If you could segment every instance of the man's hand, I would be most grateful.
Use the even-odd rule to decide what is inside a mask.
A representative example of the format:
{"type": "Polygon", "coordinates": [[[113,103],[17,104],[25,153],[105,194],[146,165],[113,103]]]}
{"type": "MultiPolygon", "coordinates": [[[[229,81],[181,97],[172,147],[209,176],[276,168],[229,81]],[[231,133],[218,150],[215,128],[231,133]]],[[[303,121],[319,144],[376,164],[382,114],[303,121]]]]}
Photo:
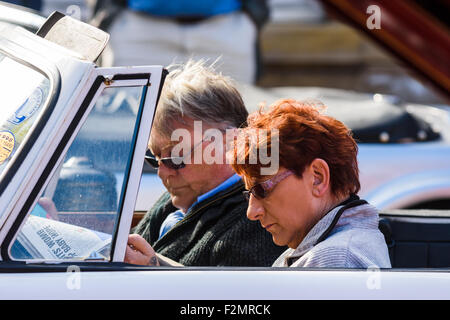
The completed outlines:
{"type": "Polygon", "coordinates": [[[159,262],[155,252],[149,243],[143,238],[139,235],[135,234],[130,234],[128,238],[128,245],[126,249],[125,260],[126,263],[140,265],[159,266],[159,262]]]}
{"type": "Polygon", "coordinates": [[[54,220],[59,220],[58,216],[58,212],[56,207],[54,203],[50,198],[43,197],[38,200],[39,205],[47,212],[47,216],[46,218],[54,220]]]}

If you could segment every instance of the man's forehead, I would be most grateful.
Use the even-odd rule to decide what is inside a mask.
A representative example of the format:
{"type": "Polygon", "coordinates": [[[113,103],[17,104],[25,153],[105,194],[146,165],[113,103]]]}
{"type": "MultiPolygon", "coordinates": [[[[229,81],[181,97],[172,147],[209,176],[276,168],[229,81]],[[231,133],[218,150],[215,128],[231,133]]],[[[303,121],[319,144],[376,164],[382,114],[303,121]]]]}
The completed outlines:
{"type": "Polygon", "coordinates": [[[172,148],[180,142],[177,141],[170,141],[161,147],[160,148],[161,151],[164,151],[172,149],[172,148]]]}
{"type": "Polygon", "coordinates": [[[204,139],[205,132],[209,129],[218,129],[217,125],[213,125],[204,121],[198,120],[193,119],[188,117],[184,117],[178,121],[172,121],[170,127],[173,128],[171,135],[177,130],[183,130],[174,135],[178,138],[175,141],[171,140],[171,136],[161,132],[152,132],[149,143],[149,147],[154,154],[160,154],[168,149],[170,149],[181,142],[190,144],[195,142],[196,137],[200,137],[200,139],[204,139]]]}
{"type": "Polygon", "coordinates": [[[176,141],[171,141],[170,138],[165,138],[158,135],[154,136],[151,136],[149,144],[149,148],[151,149],[153,153],[160,153],[168,149],[170,149],[174,147],[174,146],[180,142],[176,141]]]}
{"type": "Polygon", "coordinates": [[[187,130],[188,135],[179,135],[177,140],[172,140],[170,136],[163,135],[158,133],[159,132],[152,133],[150,139],[149,144],[149,148],[155,153],[160,153],[167,150],[172,148],[181,142],[186,140],[190,141],[193,135],[193,128],[187,125],[177,124],[179,125],[175,127],[174,131],[178,129],[187,130]]]}

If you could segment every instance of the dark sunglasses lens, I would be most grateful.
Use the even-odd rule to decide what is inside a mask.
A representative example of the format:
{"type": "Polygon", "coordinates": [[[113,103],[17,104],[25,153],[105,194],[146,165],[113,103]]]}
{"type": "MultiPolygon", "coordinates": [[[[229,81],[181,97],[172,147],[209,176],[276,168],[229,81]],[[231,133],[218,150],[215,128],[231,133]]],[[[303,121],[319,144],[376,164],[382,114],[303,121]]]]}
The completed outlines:
{"type": "Polygon", "coordinates": [[[173,158],[168,158],[166,159],[161,159],[161,162],[168,168],[176,170],[181,169],[185,167],[185,163],[181,160],[183,159],[173,158]],[[175,161],[174,163],[173,159],[177,159],[176,163],[175,161]]]}
{"type": "Polygon", "coordinates": [[[149,165],[156,169],[160,168],[159,167],[159,165],[158,160],[157,160],[153,157],[146,156],[145,159],[149,165]]]}
{"type": "Polygon", "coordinates": [[[259,184],[257,185],[256,185],[252,188],[252,192],[255,197],[259,199],[261,199],[265,198],[266,194],[265,189],[259,184]]]}
{"type": "Polygon", "coordinates": [[[248,202],[250,198],[250,191],[246,190],[242,192],[244,196],[244,197],[248,202]]]}

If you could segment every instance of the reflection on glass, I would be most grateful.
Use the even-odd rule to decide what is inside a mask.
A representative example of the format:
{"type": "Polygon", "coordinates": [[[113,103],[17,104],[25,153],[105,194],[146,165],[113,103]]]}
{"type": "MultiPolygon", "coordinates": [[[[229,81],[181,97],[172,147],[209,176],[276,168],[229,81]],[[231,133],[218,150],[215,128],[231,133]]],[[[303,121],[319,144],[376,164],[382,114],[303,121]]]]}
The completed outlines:
{"type": "Polygon", "coordinates": [[[124,181],[130,165],[130,157],[133,150],[135,127],[143,89],[139,87],[106,88],[105,89],[69,149],[62,164],[56,171],[25,223],[12,247],[11,255],[15,259],[83,259],[87,258],[109,260],[112,236],[118,219],[124,181]]]}

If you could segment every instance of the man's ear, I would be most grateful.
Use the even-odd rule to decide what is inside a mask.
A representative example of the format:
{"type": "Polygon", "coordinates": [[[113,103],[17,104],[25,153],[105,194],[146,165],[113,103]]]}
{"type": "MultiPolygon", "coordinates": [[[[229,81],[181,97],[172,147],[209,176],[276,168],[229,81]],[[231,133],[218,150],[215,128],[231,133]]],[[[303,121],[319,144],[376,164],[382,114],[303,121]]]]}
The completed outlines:
{"type": "Polygon", "coordinates": [[[315,158],[311,163],[309,168],[310,168],[313,177],[312,186],[312,191],[314,196],[319,197],[323,196],[327,191],[330,187],[330,171],[327,162],[319,158],[315,158]]]}

